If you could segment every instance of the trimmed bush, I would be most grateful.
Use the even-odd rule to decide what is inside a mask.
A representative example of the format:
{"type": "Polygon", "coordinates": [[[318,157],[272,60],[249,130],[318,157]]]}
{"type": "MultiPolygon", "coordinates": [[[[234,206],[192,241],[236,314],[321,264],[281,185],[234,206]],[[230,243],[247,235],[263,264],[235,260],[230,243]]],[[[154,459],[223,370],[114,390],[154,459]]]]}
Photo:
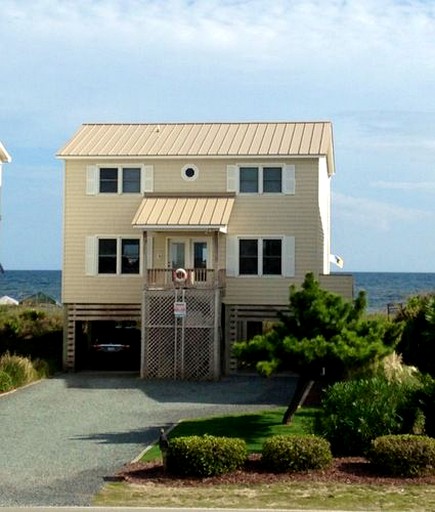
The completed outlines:
{"type": "Polygon", "coordinates": [[[396,476],[413,477],[421,476],[435,473],[435,439],[426,436],[408,435],[392,435],[382,436],[372,441],[370,451],[367,453],[369,461],[382,471],[388,474],[396,476]]]}
{"type": "Polygon", "coordinates": [[[6,392],[11,390],[12,388],[13,390],[13,385],[12,380],[8,373],[5,372],[0,370],[0,393],[6,392]]]}
{"type": "Polygon", "coordinates": [[[12,355],[7,352],[0,357],[0,370],[6,373],[11,377],[12,385],[15,388],[23,386],[33,381],[38,379],[38,375],[30,359],[16,355],[12,355]]]}
{"type": "Polygon", "coordinates": [[[379,436],[391,434],[411,433],[418,417],[417,405],[415,401],[415,392],[419,384],[417,380],[405,380],[404,382],[390,381],[382,377],[375,377],[370,379],[363,379],[336,383],[327,390],[322,402],[322,410],[316,420],[314,428],[315,433],[324,437],[331,443],[333,453],[337,455],[364,455],[369,448],[372,440],[379,436]]]}
{"type": "Polygon", "coordinates": [[[299,472],[318,469],[322,469],[328,467],[332,461],[332,456],[329,442],[322,438],[312,435],[291,436],[279,435],[271,437],[264,442],[262,451],[261,460],[266,469],[273,472],[299,472]]]}
{"type": "Polygon", "coordinates": [[[192,436],[175,438],[170,440],[166,461],[166,468],[168,472],[180,476],[208,477],[225,474],[241,468],[244,464],[247,458],[247,447],[244,440],[236,438],[217,437],[209,435],[202,436],[192,436]]]}

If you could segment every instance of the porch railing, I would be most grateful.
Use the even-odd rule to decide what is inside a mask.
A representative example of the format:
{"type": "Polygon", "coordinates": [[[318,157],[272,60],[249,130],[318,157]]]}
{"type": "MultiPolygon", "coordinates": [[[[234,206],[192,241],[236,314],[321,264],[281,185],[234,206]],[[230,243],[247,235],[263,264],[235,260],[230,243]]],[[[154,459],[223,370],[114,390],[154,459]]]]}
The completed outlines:
{"type": "Polygon", "coordinates": [[[176,274],[176,269],[154,269],[147,269],[145,287],[150,288],[168,288],[179,287],[200,288],[223,287],[225,284],[225,269],[206,269],[202,268],[190,269],[186,269],[186,279],[181,279],[176,274]]]}

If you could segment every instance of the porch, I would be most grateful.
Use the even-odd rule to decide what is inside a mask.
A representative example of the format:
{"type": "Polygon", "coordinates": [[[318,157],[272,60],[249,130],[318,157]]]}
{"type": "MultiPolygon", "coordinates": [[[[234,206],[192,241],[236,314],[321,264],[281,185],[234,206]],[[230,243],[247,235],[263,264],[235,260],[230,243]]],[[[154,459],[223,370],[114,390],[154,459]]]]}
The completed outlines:
{"type": "Polygon", "coordinates": [[[154,289],[164,290],[178,288],[196,288],[205,289],[224,288],[226,279],[226,269],[192,268],[183,268],[184,272],[177,272],[178,268],[152,268],[146,270],[144,288],[149,290],[154,289]]]}

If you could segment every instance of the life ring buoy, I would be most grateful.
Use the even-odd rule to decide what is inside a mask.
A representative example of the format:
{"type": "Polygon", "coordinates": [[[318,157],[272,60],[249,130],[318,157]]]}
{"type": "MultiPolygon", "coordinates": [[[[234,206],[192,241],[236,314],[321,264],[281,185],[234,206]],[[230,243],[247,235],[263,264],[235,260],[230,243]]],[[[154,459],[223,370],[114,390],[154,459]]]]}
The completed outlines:
{"type": "Polygon", "coordinates": [[[187,279],[188,275],[186,270],[182,268],[179,268],[175,270],[174,275],[174,281],[178,283],[184,283],[187,279]]]}

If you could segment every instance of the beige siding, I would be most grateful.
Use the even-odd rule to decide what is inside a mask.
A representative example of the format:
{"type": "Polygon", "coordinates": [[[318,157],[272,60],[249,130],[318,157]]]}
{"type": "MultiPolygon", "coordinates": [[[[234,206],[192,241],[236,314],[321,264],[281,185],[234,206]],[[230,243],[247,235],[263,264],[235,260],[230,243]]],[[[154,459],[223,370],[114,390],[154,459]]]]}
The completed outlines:
{"type": "MultiPolygon", "coordinates": [[[[67,303],[131,303],[140,302],[144,276],[85,276],[85,238],[91,235],[142,236],[142,230],[133,228],[131,222],[143,198],[140,194],[85,195],[86,167],[96,163],[92,160],[67,161],[65,173],[65,191],[63,301],[67,303]]],[[[228,235],[285,235],[295,237],[296,269],[295,282],[301,282],[308,271],[313,271],[316,275],[323,273],[324,249],[324,232],[321,225],[318,195],[319,189],[318,158],[287,159],[280,162],[295,164],[296,193],[292,195],[237,195],[228,226],[228,235]]],[[[219,193],[226,192],[227,182],[227,165],[242,162],[235,159],[209,160],[194,158],[161,161],[157,160],[145,162],[154,167],[154,193],[219,193]],[[181,175],[181,169],[188,163],[195,165],[199,170],[199,178],[193,182],[185,181],[181,175]]],[[[286,303],[288,298],[288,287],[292,280],[271,278],[260,279],[240,277],[228,279],[225,301],[229,303],[276,303],[286,303]]],[[[199,237],[198,233],[177,233],[153,233],[154,268],[164,268],[167,264],[167,237],[199,237]]],[[[225,269],[225,234],[219,234],[219,267],[225,269]]],[[[264,158],[242,160],[252,164],[264,164],[264,158]]],[[[139,160],[129,161],[129,165],[145,163],[139,160]]],[[[264,137],[271,136],[265,129],[264,137]]],[[[146,250],[144,242],[144,269],[146,250]]],[[[123,164],[118,157],[116,163],[123,164]]],[[[111,163],[110,158],[103,163],[111,163]]]]}
{"type": "Polygon", "coordinates": [[[99,276],[85,276],[85,241],[87,236],[99,235],[114,236],[143,236],[131,226],[131,220],[142,199],[142,194],[108,195],[85,195],[86,175],[86,165],[94,162],[67,162],[65,170],[64,237],[63,291],[62,296],[63,303],[131,303],[140,302],[143,282],[143,276],[117,276],[113,275],[99,276]]]}

